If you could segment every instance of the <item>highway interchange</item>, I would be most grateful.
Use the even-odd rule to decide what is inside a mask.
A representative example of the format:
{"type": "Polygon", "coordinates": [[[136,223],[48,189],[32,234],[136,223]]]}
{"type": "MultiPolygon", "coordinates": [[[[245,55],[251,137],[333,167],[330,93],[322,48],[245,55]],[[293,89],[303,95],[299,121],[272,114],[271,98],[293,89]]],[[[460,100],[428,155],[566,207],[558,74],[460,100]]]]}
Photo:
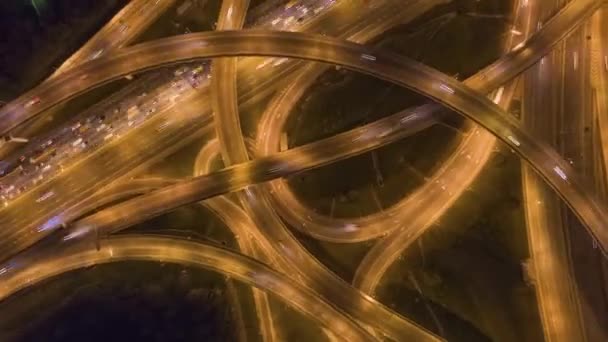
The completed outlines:
{"type": "MultiPolygon", "coordinates": [[[[307,32],[272,31],[277,22],[271,13],[257,30],[242,30],[249,4],[246,0],[223,1],[215,31],[182,35],[129,46],[125,46],[174,2],[160,0],[153,8],[138,0],[131,2],[45,82],[0,109],[0,130],[6,135],[30,119],[39,120],[48,109],[102,85],[144,71],[159,69],[159,73],[133,81],[147,84],[145,93],[140,86],[129,86],[95,113],[71,121],[57,136],[70,136],[84,124],[92,126],[61,145],[54,134],[55,154],[66,155],[59,147],[78,148],[75,159],[37,165],[17,179],[26,179],[48,165],[56,173],[8,198],[0,214],[1,234],[0,255],[9,261],[0,271],[0,298],[54,275],[90,265],[125,260],[160,260],[211,269],[255,286],[254,299],[263,340],[278,340],[265,293],[273,293],[344,340],[375,340],[381,335],[397,341],[439,341],[445,339],[395,312],[374,299],[375,290],[387,269],[457,201],[482,171],[499,140],[526,161],[522,173],[530,255],[544,337],[547,341],[594,340],[585,330],[572,267],[564,244],[570,222],[579,222],[589,231],[598,250],[608,252],[608,215],[605,193],[597,190],[605,185],[605,130],[608,35],[605,29],[606,6],[596,0],[548,1],[523,0],[517,3],[514,24],[520,32],[506,42],[504,56],[462,82],[413,60],[364,45],[400,23],[407,22],[448,1],[382,1],[375,5],[363,4],[359,13],[343,1],[307,1],[279,9],[314,13],[286,30],[307,32]],[[354,219],[328,217],[306,207],[289,188],[286,177],[375,150],[426,129],[440,121],[446,107],[470,120],[463,126],[464,137],[421,187],[392,206],[374,214],[354,219]],[[377,121],[305,145],[283,149],[281,139],[289,114],[315,80],[331,66],[285,61],[286,57],[337,65],[388,81],[422,94],[435,103],[404,110],[377,121]],[[164,238],[107,236],[185,205],[199,202],[217,215],[235,234],[241,254],[200,243],[164,238]],[[322,241],[350,243],[379,239],[363,259],[350,285],[322,264],[298,240],[286,225],[322,241]],[[202,136],[211,137],[198,154],[191,179],[152,178],[130,179],[148,166],[202,136]],[[259,121],[255,139],[247,142],[241,130],[239,110],[269,95],[270,85],[279,90],[271,99],[259,121]],[[521,122],[506,111],[515,96],[524,98],[521,122]],[[561,87],[547,78],[547,73],[562,75],[562,92],[578,95],[562,99],[550,87],[561,87]],[[584,132],[598,119],[601,143],[590,143],[584,132]],[[313,28],[335,15],[341,19],[329,30],[316,33],[313,28]],[[266,71],[267,61],[236,58],[244,56],[272,56],[276,70],[266,71]],[[266,72],[272,75],[266,84],[256,84],[259,74],[266,72]],[[225,167],[214,172],[210,164],[219,157],[225,167]],[[586,90],[580,86],[588,76],[595,88],[586,90]],[[191,62],[187,68],[162,69],[182,62],[191,62]],[[86,133],[101,124],[106,131],[86,133]],[[545,108],[549,102],[560,109],[553,112],[545,108]],[[136,13],[151,10],[146,20],[136,13]],[[129,110],[137,106],[137,113],[131,118],[129,110]],[[590,75],[576,71],[588,67],[590,75]],[[237,86],[237,73],[245,77],[237,86]],[[572,129],[566,137],[559,130],[572,129]],[[566,117],[569,112],[586,113],[566,117]],[[18,209],[28,205],[27,214],[18,209]]],[[[4,190],[15,184],[22,184],[6,177],[4,190]]],[[[14,155],[11,164],[15,169],[21,155],[14,155]]]]}

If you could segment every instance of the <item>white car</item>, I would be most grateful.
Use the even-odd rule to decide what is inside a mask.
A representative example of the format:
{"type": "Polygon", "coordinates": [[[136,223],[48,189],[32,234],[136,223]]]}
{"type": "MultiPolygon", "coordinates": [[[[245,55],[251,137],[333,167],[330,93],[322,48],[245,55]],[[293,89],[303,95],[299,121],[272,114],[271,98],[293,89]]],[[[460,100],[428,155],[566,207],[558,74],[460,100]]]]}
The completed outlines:
{"type": "Polygon", "coordinates": [[[91,55],[90,60],[92,60],[96,59],[101,56],[101,55],[104,51],[104,49],[100,49],[96,51],[91,55]]]}

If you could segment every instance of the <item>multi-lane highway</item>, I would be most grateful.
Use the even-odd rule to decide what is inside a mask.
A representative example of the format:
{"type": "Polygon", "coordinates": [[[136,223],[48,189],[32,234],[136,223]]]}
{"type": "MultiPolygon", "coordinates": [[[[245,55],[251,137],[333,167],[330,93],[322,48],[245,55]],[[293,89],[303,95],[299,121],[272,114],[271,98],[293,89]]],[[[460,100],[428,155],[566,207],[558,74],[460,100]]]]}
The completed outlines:
{"type": "Polygon", "coordinates": [[[599,131],[604,171],[608,169],[608,136],[606,127],[608,127],[608,11],[605,4],[601,9],[596,12],[592,19],[590,36],[592,36],[591,44],[592,48],[591,82],[594,89],[593,94],[593,99],[599,126],[599,131]]]}
{"type": "MultiPolygon", "coordinates": [[[[391,315],[392,317],[392,314],[388,314],[391,315]]],[[[390,316],[389,315],[389,317],[390,317],[390,316]]],[[[402,334],[403,334],[403,333],[402,332],[402,334]]]]}
{"type": "MultiPolygon", "coordinates": [[[[515,90],[514,84],[503,84],[531,66],[583,22],[601,5],[598,1],[574,0],[525,42],[511,41],[512,52],[462,83],[414,61],[354,43],[324,36],[282,32],[252,31],[203,33],[170,38],[122,49],[110,55],[97,54],[82,66],[68,68],[0,110],[0,130],[5,132],[50,107],[100,85],[133,73],[181,62],[222,56],[212,67],[210,89],[183,96],[178,106],[162,104],[160,114],[74,165],[46,186],[82,193],[80,197],[50,196],[21,217],[1,216],[3,226],[18,226],[24,216],[29,228],[5,231],[2,236],[11,247],[3,247],[6,254],[23,249],[42,237],[31,229],[49,232],[113,200],[137,194],[145,194],[81,219],[45,241],[73,242],[93,232],[111,233],[183,205],[203,200],[233,230],[242,252],[290,273],[305,288],[288,288],[295,298],[289,302],[305,314],[316,315],[333,335],[350,340],[373,339],[358,324],[396,340],[434,341],[440,339],[347,284],[317,261],[289,231],[279,217],[315,237],[336,242],[353,242],[375,238],[395,230],[372,249],[355,275],[355,285],[371,293],[392,260],[444,213],[481,171],[497,137],[530,163],[531,167],[562,197],[606,252],[608,245],[608,213],[603,202],[587,186],[571,165],[573,160],[565,160],[533,130],[504,112],[515,90]],[[386,211],[356,220],[336,220],[315,214],[298,202],[282,181],[260,187],[255,184],[315,168],[383,146],[432,125],[441,108],[433,104],[403,111],[384,119],[314,143],[279,152],[279,141],[289,110],[325,67],[309,65],[274,99],[259,125],[256,145],[263,156],[251,162],[239,123],[236,71],[254,69],[276,75],[273,82],[302,64],[265,71],[268,64],[246,61],[237,69],[236,56],[268,56],[291,57],[340,65],[412,89],[473,120],[480,126],[467,125],[468,133],[454,153],[420,190],[386,211]],[[194,178],[183,180],[141,180],[123,184],[116,182],[107,190],[95,194],[95,184],[107,185],[113,175],[121,181],[129,177],[124,168],[141,168],[183,144],[180,133],[189,138],[211,132],[213,119],[218,139],[206,144],[196,160],[194,178]],[[212,173],[208,173],[213,158],[220,152],[226,168],[212,173]],[[242,208],[230,200],[214,196],[236,190],[242,208]],[[357,323],[336,311],[326,310],[323,300],[329,300],[357,323]],[[209,108],[209,101],[215,115],[201,114],[200,107],[209,108]],[[148,146],[153,146],[146,157],[134,157],[148,146]],[[496,105],[484,95],[503,85],[492,97],[496,105]],[[321,306],[305,300],[318,295],[321,306]],[[50,212],[60,212],[62,216],[47,217],[50,212]]],[[[18,268],[0,268],[6,295],[36,280],[93,263],[105,262],[116,253],[123,259],[164,260],[197,264],[226,267],[232,276],[264,288],[286,299],[279,276],[266,274],[256,283],[260,270],[244,275],[238,271],[251,270],[246,261],[219,249],[196,251],[176,240],[138,237],[105,240],[97,254],[82,245],[18,268]]],[[[547,340],[560,333],[584,341],[584,334],[577,332],[578,314],[550,304],[558,298],[557,285],[537,292],[547,340]],[[564,318],[571,322],[565,330],[564,318]]],[[[401,17],[388,5],[358,27],[340,24],[340,37],[363,43],[395,25],[401,17]]],[[[542,259],[549,266],[535,270],[545,283],[568,276],[565,266],[551,265],[551,261],[564,256],[557,250],[539,257],[542,244],[560,236],[530,235],[532,257],[539,266],[542,259]]],[[[224,1],[217,26],[219,30],[239,29],[244,23],[248,1],[224,1]]],[[[278,340],[268,302],[263,293],[253,292],[264,340],[278,340]]],[[[410,20],[438,3],[413,0],[410,20]]],[[[540,226],[547,225],[532,218],[542,216],[531,207],[532,199],[527,204],[528,221],[540,226]]],[[[575,46],[574,71],[589,59],[575,46]]],[[[533,25],[535,21],[526,0],[520,13],[533,25]]],[[[285,13],[306,13],[305,7],[286,4],[285,13]]],[[[294,16],[272,20],[272,25],[287,26],[294,16]]],[[[265,92],[262,85],[248,95],[250,101],[265,92]]],[[[524,169],[525,191],[531,186],[529,169],[524,169]]],[[[286,59],[274,59],[270,62],[279,67],[286,59]]],[[[335,7],[343,15],[350,6],[335,7]]],[[[580,104],[564,101],[571,110],[580,104]]],[[[30,256],[40,257],[34,247],[30,256]]],[[[15,201],[29,201],[25,195],[15,201]]],[[[329,0],[321,9],[334,4],[329,0]]],[[[258,80],[251,76],[244,83],[258,80]]],[[[531,31],[528,25],[523,38],[531,31]]]]}
{"type": "MultiPolygon", "coordinates": [[[[388,54],[374,55],[365,47],[335,40],[324,36],[311,37],[295,33],[272,33],[252,31],[244,32],[204,33],[165,39],[127,49],[113,57],[92,62],[56,80],[53,88],[40,90],[40,94],[51,103],[67,98],[88,88],[145,68],[196,58],[242,55],[276,55],[317,60],[338,64],[411,88],[440,102],[477,122],[522,155],[561,196],[598,240],[601,247],[608,246],[608,230],[603,229],[607,215],[593,195],[587,191],[570,166],[548,145],[535,139],[521,127],[520,123],[489,101],[455,80],[412,61],[388,54]],[[79,80],[77,88],[72,87],[74,80],[79,80]],[[102,72],[93,72],[99,68],[102,72]],[[82,75],[89,75],[84,80],[82,75]]],[[[524,48],[521,55],[530,55],[533,51],[524,48]]]]}
{"type": "MultiPolygon", "coordinates": [[[[559,199],[527,165],[522,165],[522,183],[530,256],[526,269],[537,293],[539,311],[543,327],[544,335],[547,341],[574,340],[585,341],[586,337],[581,320],[578,294],[571,267],[567,241],[568,229],[559,199]]],[[[538,137],[558,147],[566,145],[557,142],[567,140],[579,140],[571,134],[578,129],[573,121],[565,125],[564,115],[574,110],[581,113],[571,117],[582,118],[586,115],[581,109],[565,108],[564,104],[568,99],[560,95],[571,84],[569,91],[576,93],[578,88],[577,76],[566,79],[569,69],[580,75],[583,68],[583,51],[568,43],[580,41],[581,30],[575,32],[570,40],[559,44],[554,52],[546,56],[523,76],[523,97],[522,115],[524,124],[538,137]],[[574,62],[572,56],[581,59],[574,62]]],[[[535,19],[530,26],[534,27],[535,22],[544,22],[559,5],[559,1],[533,4],[535,19]]],[[[571,155],[570,161],[577,166],[581,165],[581,159],[571,155]]],[[[580,101],[580,96],[571,96],[571,101],[580,101]]],[[[572,141],[578,146],[578,141],[572,141]]]]}
{"type": "MultiPolygon", "coordinates": [[[[107,184],[111,181],[117,181],[163,157],[208,130],[212,117],[204,82],[197,89],[189,90],[190,86],[183,86],[177,81],[158,86],[144,79],[130,86],[135,89],[149,89],[146,97],[137,100],[137,112],[143,112],[148,117],[140,128],[134,125],[118,141],[108,141],[90,156],[86,154],[75,160],[79,163],[72,169],[67,169],[57,178],[37,187],[20,198],[18,204],[12,205],[0,212],[0,219],[14,227],[5,231],[4,245],[0,244],[0,256],[9,255],[29,245],[44,235],[36,231],[56,227],[65,221],[63,210],[89,196],[94,189],[107,184]],[[23,203],[27,203],[32,209],[33,215],[24,215],[20,208],[23,203]],[[78,187],[68,186],[61,181],[66,179],[78,181],[78,187]],[[53,197],[38,204],[38,198],[45,198],[52,192],[53,197]],[[91,170],[96,170],[94,177],[87,177],[91,170]],[[131,147],[127,150],[121,149],[123,145],[131,147]],[[148,114],[151,110],[157,110],[152,114],[148,114]],[[118,180],[115,175],[123,175],[118,180]],[[55,203],[65,204],[60,206],[55,203]]],[[[397,19],[411,20],[419,13],[421,13],[444,0],[434,2],[418,1],[412,2],[412,12],[401,13],[397,11],[391,2],[367,12],[370,16],[370,20],[359,21],[354,16],[357,12],[352,10],[345,15],[343,6],[334,7],[335,13],[327,9],[328,4],[321,2],[319,15],[299,24],[299,29],[305,29],[316,23],[324,27],[340,26],[337,32],[345,31],[353,34],[373,28],[377,25],[386,28],[401,22],[397,19]],[[317,17],[330,19],[337,14],[340,19],[330,25],[313,20],[317,17]]],[[[277,81],[293,68],[288,68],[261,82],[253,82],[251,77],[244,80],[252,87],[246,87],[239,99],[244,105],[254,104],[279,85],[277,81]]],[[[268,73],[280,66],[259,68],[265,64],[253,64],[246,60],[241,67],[247,74],[268,73]]],[[[129,108],[134,104],[130,101],[117,103],[116,107],[129,108]]],[[[110,107],[106,116],[115,116],[113,107],[110,107]]],[[[125,120],[121,126],[125,127],[132,122],[125,120]]],[[[381,30],[374,29],[369,32],[381,33],[381,30]]],[[[69,141],[68,148],[72,147],[69,141]]]]}
{"type": "MultiPolygon", "coordinates": [[[[287,151],[289,152],[285,152],[288,153],[293,151],[287,151]]],[[[99,227],[97,224],[96,226],[99,228],[99,227]]],[[[235,173],[239,173],[241,172],[237,172],[235,173]]],[[[107,217],[107,216],[106,215],[106,217],[107,217]]]]}

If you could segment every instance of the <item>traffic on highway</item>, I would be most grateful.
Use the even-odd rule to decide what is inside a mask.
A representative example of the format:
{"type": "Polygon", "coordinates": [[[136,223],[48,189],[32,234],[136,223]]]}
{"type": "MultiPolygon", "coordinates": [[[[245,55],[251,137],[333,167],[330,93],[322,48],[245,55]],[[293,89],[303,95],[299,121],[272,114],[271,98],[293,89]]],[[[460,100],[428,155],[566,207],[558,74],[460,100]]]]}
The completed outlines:
{"type": "Polygon", "coordinates": [[[608,4],[598,0],[513,0],[501,19],[498,53],[481,66],[462,73],[436,66],[424,53],[432,48],[405,44],[419,33],[412,28],[441,13],[438,22],[419,32],[432,42],[447,22],[491,18],[482,3],[454,11],[455,0],[307,0],[251,2],[247,0],[219,0],[211,31],[197,30],[135,42],[160,20],[206,9],[207,1],[131,0],[42,82],[0,107],[0,310],[3,302],[75,270],[97,265],[136,261],[170,263],[215,272],[252,287],[252,291],[228,293],[239,313],[252,306],[256,323],[261,341],[283,341],[288,330],[279,318],[275,298],[321,327],[327,341],[472,341],[454,332],[459,323],[490,340],[600,341],[608,338],[608,259],[608,200],[606,122],[608,106],[608,4]],[[234,236],[235,251],[224,242],[141,231],[150,222],[193,206],[212,214],[234,236]],[[117,89],[74,110],[76,100],[89,97],[111,84],[122,84],[117,89]],[[474,254],[464,256],[455,248],[488,251],[491,261],[475,262],[474,254]],[[387,294],[399,284],[416,300],[405,307],[399,294],[387,294]],[[67,119],[41,131],[35,128],[63,110],[67,119]],[[502,278],[489,265],[505,264],[513,262],[511,276],[502,278]],[[525,299],[534,304],[533,319],[519,317],[525,299]],[[361,87],[365,102],[352,96],[362,79],[374,86],[361,87]],[[513,193],[506,204],[487,204],[504,192],[513,193]],[[500,282],[522,284],[517,291],[499,289],[500,282]],[[507,314],[500,309],[511,301],[520,306],[507,314]],[[500,174],[505,184],[488,184],[500,174]],[[482,231],[470,236],[460,226],[482,231]],[[470,214],[490,216],[474,221],[470,214]],[[449,262],[434,257],[445,252],[449,262]],[[315,127],[332,126],[320,134],[315,127]],[[344,95],[349,105],[338,105],[344,95]],[[431,147],[442,151],[431,156],[431,147]]]}

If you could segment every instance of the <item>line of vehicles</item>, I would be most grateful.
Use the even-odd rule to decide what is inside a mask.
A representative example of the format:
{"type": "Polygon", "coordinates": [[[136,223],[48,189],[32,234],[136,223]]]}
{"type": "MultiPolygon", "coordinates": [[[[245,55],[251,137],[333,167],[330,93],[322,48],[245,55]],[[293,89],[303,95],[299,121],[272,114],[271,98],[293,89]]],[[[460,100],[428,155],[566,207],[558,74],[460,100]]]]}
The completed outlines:
{"type": "MultiPolygon", "coordinates": [[[[158,97],[148,102],[149,96],[144,92],[135,98],[134,104],[130,99],[123,99],[122,103],[115,106],[113,111],[106,108],[96,109],[107,114],[97,114],[96,120],[90,112],[82,115],[80,120],[75,120],[65,129],[53,131],[44,138],[38,139],[21,150],[17,158],[0,162],[0,200],[6,206],[9,202],[28,190],[64,170],[64,166],[83,152],[94,150],[102,144],[113,140],[121,136],[129,129],[138,126],[157,111],[159,99],[166,100],[172,105],[189,88],[197,89],[208,82],[210,77],[209,62],[204,62],[175,69],[171,76],[173,80],[169,83],[172,90],[162,95],[164,89],[156,89],[158,97]]],[[[330,7],[337,0],[302,0],[290,2],[283,7],[272,11],[271,15],[283,21],[282,25],[292,27],[330,7]]],[[[24,104],[25,109],[35,106],[44,100],[35,95],[24,104]]],[[[102,48],[95,51],[88,59],[96,59],[106,51],[102,48]]],[[[124,33],[130,28],[123,22],[119,22],[118,32],[124,33]]],[[[157,126],[157,132],[166,129],[172,122],[166,121],[157,126]]],[[[258,21],[256,26],[263,27],[272,26],[271,19],[262,24],[258,21]]],[[[287,59],[273,60],[272,66],[283,64],[287,59]]],[[[41,202],[51,197],[42,197],[41,202]]],[[[128,79],[134,78],[129,74],[128,79]]]]}
{"type": "Polygon", "coordinates": [[[335,0],[296,0],[289,2],[283,6],[259,18],[254,24],[261,26],[259,28],[278,30],[295,30],[294,24],[300,24],[327,9],[337,1],[335,0]]]}
{"type": "MultiPolygon", "coordinates": [[[[177,98],[189,88],[198,88],[202,85],[207,83],[210,75],[209,63],[204,62],[198,64],[179,67],[167,76],[172,80],[166,83],[170,91],[161,87],[151,95],[144,91],[135,96],[97,111],[93,115],[89,112],[74,120],[63,128],[51,132],[44,138],[38,138],[24,150],[14,159],[0,162],[0,200],[5,207],[18,196],[47,179],[63,171],[66,165],[84,152],[94,150],[102,145],[118,138],[129,130],[140,125],[158,111],[159,101],[166,99],[169,104],[175,104],[177,98]],[[162,97],[169,94],[168,98],[162,97]]],[[[165,121],[156,128],[157,133],[165,129],[174,121],[165,121]]],[[[36,201],[40,203],[52,197],[44,195],[36,201]]],[[[35,98],[30,101],[34,105],[40,102],[40,98],[35,98]]]]}

